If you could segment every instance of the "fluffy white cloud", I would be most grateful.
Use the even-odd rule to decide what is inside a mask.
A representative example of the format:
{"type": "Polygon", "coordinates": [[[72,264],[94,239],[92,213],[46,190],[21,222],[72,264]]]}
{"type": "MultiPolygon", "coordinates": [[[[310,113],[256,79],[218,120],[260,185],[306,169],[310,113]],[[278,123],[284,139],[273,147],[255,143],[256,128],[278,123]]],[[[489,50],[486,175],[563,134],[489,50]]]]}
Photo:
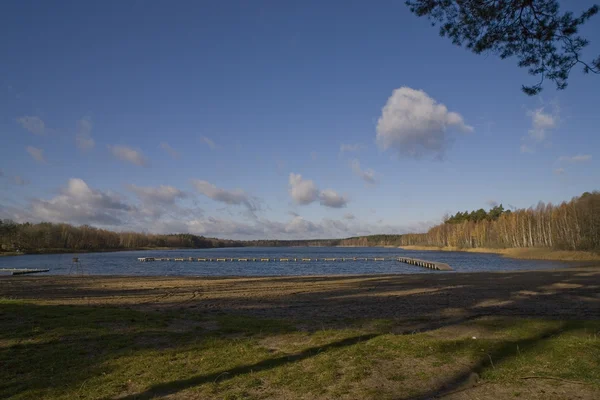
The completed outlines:
{"type": "Polygon", "coordinates": [[[372,169],[362,170],[358,159],[354,159],[351,163],[351,167],[354,174],[362,179],[367,183],[369,184],[373,184],[377,183],[377,181],[375,177],[375,173],[372,169]]]}
{"type": "Polygon", "coordinates": [[[165,150],[169,155],[175,159],[179,159],[180,158],[180,154],[166,142],[162,142],[160,145],[161,149],[165,150]]]}
{"type": "Polygon", "coordinates": [[[292,219],[284,228],[285,233],[302,234],[314,233],[319,231],[319,227],[314,223],[303,218],[299,216],[292,219]]]}
{"type": "Polygon", "coordinates": [[[355,152],[360,150],[364,148],[364,146],[360,144],[341,144],[340,147],[340,153],[351,152],[355,152]]]}
{"type": "Polygon", "coordinates": [[[548,142],[549,131],[556,128],[559,122],[559,109],[556,104],[551,111],[548,111],[543,107],[527,111],[527,115],[531,120],[531,126],[526,135],[522,137],[522,143],[520,147],[521,153],[533,153],[535,148],[540,145],[548,142]]]}
{"type": "Polygon", "coordinates": [[[92,124],[90,117],[85,117],[80,119],[77,123],[76,142],[78,148],[83,151],[91,149],[95,146],[95,142],[91,135],[93,125],[92,124]]]}
{"type": "Polygon", "coordinates": [[[343,218],[347,220],[354,220],[356,218],[354,214],[350,213],[345,213],[347,214],[344,214],[343,218]]]}
{"type": "MultiPolygon", "coordinates": [[[[136,194],[141,203],[139,210],[141,216],[157,218],[165,214],[175,216],[180,215],[184,217],[189,217],[191,213],[188,211],[187,212],[176,204],[177,200],[186,198],[188,195],[184,192],[172,186],[162,185],[155,187],[144,187],[131,184],[127,186],[129,190],[136,194]]],[[[194,214],[203,213],[198,209],[194,209],[194,214]]]]}
{"type": "Polygon", "coordinates": [[[111,153],[115,158],[140,166],[146,166],[148,163],[142,152],[125,146],[108,146],[108,148],[111,153]]]}
{"type": "Polygon", "coordinates": [[[319,221],[311,221],[294,214],[288,221],[274,221],[264,218],[256,218],[249,222],[205,216],[196,209],[181,206],[178,201],[185,196],[183,192],[170,186],[148,187],[130,185],[128,189],[135,193],[141,204],[128,201],[116,193],[94,189],[81,179],[73,178],[51,199],[34,199],[27,207],[21,208],[0,204],[0,218],[9,218],[21,222],[28,221],[35,222],[44,221],[94,225],[116,230],[129,230],[159,233],[190,233],[208,236],[238,239],[263,239],[267,238],[288,239],[337,238],[380,233],[387,234],[412,232],[425,230],[427,225],[409,226],[395,226],[382,223],[376,224],[357,220],[352,214],[347,214],[340,221],[326,218],[319,221]],[[150,206],[161,207],[158,212],[151,212],[150,206]]]}
{"type": "Polygon", "coordinates": [[[331,189],[325,189],[319,193],[320,204],[327,207],[334,208],[341,208],[346,206],[349,200],[344,196],[339,194],[335,191],[331,189]]]}
{"type": "Polygon", "coordinates": [[[317,186],[312,180],[305,179],[304,180],[300,174],[290,173],[289,180],[289,192],[290,196],[295,203],[301,205],[307,205],[319,200],[321,205],[332,208],[340,208],[345,207],[349,200],[344,196],[339,194],[332,189],[327,189],[320,191],[317,186]]]}
{"type": "Polygon", "coordinates": [[[73,178],[68,181],[67,187],[62,189],[59,195],[49,200],[36,199],[31,203],[31,214],[38,220],[53,222],[66,222],[76,224],[96,224],[106,226],[118,226],[128,223],[128,213],[136,209],[126,203],[117,195],[90,188],[82,179],[73,178]]]}
{"type": "Polygon", "coordinates": [[[294,202],[301,205],[306,205],[311,203],[317,200],[319,193],[318,189],[315,183],[311,180],[306,180],[299,174],[290,173],[289,180],[289,193],[294,202]]]}
{"type": "Polygon", "coordinates": [[[544,108],[539,108],[532,111],[531,110],[526,113],[531,118],[532,126],[528,133],[530,139],[531,139],[535,142],[540,142],[544,141],[547,137],[547,131],[556,127],[558,120],[557,110],[554,114],[544,112],[544,108]]]}
{"type": "Polygon", "coordinates": [[[473,132],[473,127],[465,124],[461,115],[455,112],[450,112],[445,105],[439,103],[423,91],[406,87],[395,89],[383,109],[377,124],[377,135],[376,140],[379,146],[384,150],[392,148],[402,155],[415,157],[430,154],[441,157],[448,146],[450,142],[447,131],[450,127],[465,132],[473,132]]]}
{"type": "Polygon", "coordinates": [[[32,158],[36,161],[40,163],[46,163],[46,160],[44,156],[44,150],[42,149],[31,146],[26,146],[26,150],[32,158]]]}
{"type": "Polygon", "coordinates": [[[228,190],[220,188],[213,184],[207,181],[193,179],[191,182],[198,192],[211,199],[220,202],[231,205],[245,205],[249,211],[256,211],[260,208],[257,200],[249,195],[242,189],[238,189],[228,190]]]}
{"type": "Polygon", "coordinates": [[[25,129],[34,134],[40,135],[44,135],[46,132],[46,128],[45,124],[43,120],[37,116],[24,116],[17,119],[17,122],[25,129]]]}
{"type": "Polygon", "coordinates": [[[206,144],[213,150],[217,147],[216,143],[212,140],[209,138],[205,136],[203,136],[199,139],[206,144]]]}
{"type": "Polygon", "coordinates": [[[589,155],[577,155],[573,156],[561,156],[558,160],[562,162],[577,163],[586,162],[591,160],[593,156],[589,155]]]}

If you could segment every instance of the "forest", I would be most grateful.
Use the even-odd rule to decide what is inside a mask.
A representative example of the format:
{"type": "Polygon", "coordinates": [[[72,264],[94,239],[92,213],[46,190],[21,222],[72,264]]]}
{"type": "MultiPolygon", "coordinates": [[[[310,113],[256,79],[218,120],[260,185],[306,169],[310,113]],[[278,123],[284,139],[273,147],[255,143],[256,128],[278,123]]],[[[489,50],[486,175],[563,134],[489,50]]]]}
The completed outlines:
{"type": "Polygon", "coordinates": [[[516,248],[535,247],[565,250],[600,251],[600,192],[587,192],[566,202],[556,205],[541,202],[535,207],[525,209],[505,210],[502,205],[496,206],[487,211],[481,209],[469,212],[459,212],[446,218],[443,223],[433,227],[425,233],[397,235],[379,235],[323,240],[262,240],[244,241],[210,238],[189,234],[171,234],[165,235],[129,232],[114,232],[85,225],[76,227],[68,224],[38,223],[27,223],[19,224],[8,220],[0,221],[0,253],[40,253],[70,251],[95,251],[158,248],[204,248],[258,246],[402,246],[411,245],[460,248],[516,248]]]}
{"type": "Polygon", "coordinates": [[[427,233],[398,235],[380,235],[345,239],[341,241],[341,245],[374,246],[392,245],[399,246],[416,245],[420,246],[453,247],[461,249],[476,248],[516,248],[537,247],[564,250],[600,251],[600,192],[595,191],[591,193],[587,192],[569,201],[556,205],[541,202],[535,207],[505,211],[502,205],[494,207],[488,212],[482,209],[470,212],[460,212],[447,218],[443,223],[433,227],[427,233]]]}
{"type": "Polygon", "coordinates": [[[201,248],[238,247],[243,245],[240,241],[210,238],[189,234],[174,234],[164,235],[129,232],[114,232],[85,225],[77,227],[67,224],[40,223],[36,224],[28,223],[18,224],[8,220],[0,221],[0,252],[39,253],[74,251],[78,252],[116,250],[130,250],[152,248],[201,248]]]}

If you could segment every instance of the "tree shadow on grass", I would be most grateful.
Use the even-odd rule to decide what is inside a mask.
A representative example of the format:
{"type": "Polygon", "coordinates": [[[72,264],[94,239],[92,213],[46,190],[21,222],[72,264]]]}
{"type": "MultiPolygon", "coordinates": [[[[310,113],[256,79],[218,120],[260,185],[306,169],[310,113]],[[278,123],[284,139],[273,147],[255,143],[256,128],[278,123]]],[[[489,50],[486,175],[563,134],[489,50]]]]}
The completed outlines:
{"type": "MultiPolygon", "coordinates": [[[[358,277],[337,287],[335,281],[345,278],[319,278],[319,282],[333,282],[325,289],[309,293],[298,290],[280,297],[247,297],[232,291],[216,299],[186,296],[185,308],[177,303],[162,304],[160,295],[178,289],[149,290],[155,296],[151,301],[162,313],[128,310],[123,305],[96,307],[72,306],[41,306],[28,303],[11,304],[0,303],[0,377],[8,375],[11,381],[0,382],[0,397],[16,395],[31,386],[43,394],[60,380],[60,385],[78,387],[91,376],[110,371],[107,361],[118,359],[125,349],[137,351],[160,348],[165,338],[182,348],[203,336],[236,334],[236,330],[230,331],[173,333],[165,330],[165,315],[172,313],[183,319],[185,313],[225,315],[235,319],[240,315],[281,319],[292,324],[298,320],[311,320],[318,329],[321,321],[329,322],[347,317],[367,319],[376,318],[397,319],[401,328],[393,332],[402,334],[425,331],[462,324],[482,316],[526,316],[530,317],[600,319],[597,306],[599,275],[588,276],[576,271],[561,271],[546,273],[534,271],[498,274],[475,274],[412,276],[378,276],[362,281],[358,277]],[[34,339],[48,330],[56,330],[52,340],[41,343],[34,339]],[[120,324],[137,330],[117,333],[110,330],[120,324]],[[2,340],[23,342],[7,348],[2,346],[2,340]],[[423,318],[407,329],[406,318],[423,318]],[[8,370],[20,358],[22,365],[17,369],[8,370]],[[49,367],[65,369],[54,373],[46,372],[49,367]],[[450,310],[461,311],[456,315],[444,314],[450,310]],[[19,329],[5,329],[12,325],[19,329]]],[[[358,336],[303,351],[293,355],[267,359],[228,369],[224,366],[218,371],[154,385],[135,395],[129,395],[126,399],[147,398],[172,394],[204,383],[229,379],[254,371],[270,370],[311,357],[324,350],[350,346],[375,336],[358,336]]],[[[440,379],[432,389],[416,398],[423,399],[442,395],[466,382],[473,372],[481,374],[515,357],[517,344],[522,349],[540,344],[552,336],[576,328],[571,323],[562,323],[559,327],[541,330],[520,340],[503,340],[485,354],[477,355],[475,364],[445,380],[440,379]]],[[[48,298],[62,292],[62,286],[69,286],[68,295],[76,299],[81,294],[93,298],[108,298],[115,295],[136,298],[140,291],[136,289],[88,288],[83,280],[57,281],[48,298]]],[[[247,335],[268,334],[276,332],[263,323],[250,324],[239,332],[247,335]]],[[[179,288],[182,295],[191,293],[196,289],[193,285],[179,288]]],[[[4,295],[12,293],[9,287],[3,289],[4,295]]],[[[457,344],[468,349],[468,343],[457,344]]],[[[26,293],[28,287],[18,287],[26,293]]],[[[461,350],[455,347],[446,351],[461,350]]]]}
{"type": "MultiPolygon", "coordinates": [[[[575,321],[568,321],[564,322],[560,322],[554,327],[541,330],[534,335],[525,339],[504,341],[495,346],[490,350],[480,355],[479,359],[471,366],[447,380],[440,383],[426,392],[410,398],[410,400],[425,400],[438,398],[442,398],[459,389],[465,389],[475,385],[476,381],[487,372],[502,366],[505,363],[525,352],[530,350],[555,336],[574,330],[581,329],[581,322],[575,321]]],[[[459,342],[448,342],[443,344],[438,349],[440,353],[454,353],[468,350],[474,348],[472,343],[467,339],[459,342]]],[[[404,397],[400,397],[396,400],[407,399],[404,397]]]]}
{"type": "MultiPolygon", "coordinates": [[[[58,306],[4,301],[0,305],[0,398],[27,396],[51,397],[77,394],[88,380],[115,373],[112,362],[148,351],[163,350],[175,354],[188,351],[211,351],[215,349],[214,339],[223,341],[221,345],[226,346],[238,341],[241,335],[247,338],[258,339],[297,330],[282,322],[244,317],[227,316],[222,319],[222,324],[217,331],[190,328],[182,332],[171,332],[169,322],[180,321],[165,313],[143,312],[111,307],[58,306]]],[[[227,368],[236,359],[228,359],[225,351],[221,370],[193,377],[155,385],[143,392],[126,398],[150,398],[178,392],[187,388],[209,382],[227,380],[239,375],[271,369],[315,356],[322,352],[346,347],[374,338],[376,334],[358,335],[307,349],[296,353],[274,358],[268,358],[249,365],[227,368]]]]}
{"type": "Polygon", "coordinates": [[[273,369],[287,364],[297,362],[317,355],[322,352],[335,349],[352,346],[358,343],[369,340],[379,335],[374,334],[356,336],[333,342],[322,346],[310,348],[300,352],[276,358],[268,359],[262,361],[251,365],[242,366],[223,371],[210,374],[196,376],[186,379],[179,380],[158,384],[151,387],[142,393],[134,394],[119,398],[122,400],[142,400],[165,396],[176,393],[195,386],[212,382],[228,380],[240,375],[273,369]]]}

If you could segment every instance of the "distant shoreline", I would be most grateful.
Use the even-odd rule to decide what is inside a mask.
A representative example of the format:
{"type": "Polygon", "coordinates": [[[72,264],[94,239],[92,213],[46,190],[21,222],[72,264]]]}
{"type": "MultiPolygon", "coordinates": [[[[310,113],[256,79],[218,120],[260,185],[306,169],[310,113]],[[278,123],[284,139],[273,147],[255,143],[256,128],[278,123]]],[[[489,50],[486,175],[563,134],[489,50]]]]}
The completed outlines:
{"type": "MultiPolygon", "coordinates": [[[[544,248],[508,248],[504,249],[484,248],[468,248],[425,246],[411,245],[407,246],[385,245],[371,246],[349,245],[323,246],[288,246],[296,248],[305,247],[324,247],[347,248],[396,248],[404,250],[421,251],[434,251],[478,253],[499,254],[506,258],[555,261],[600,261],[600,253],[584,251],[560,250],[556,250],[544,248]]],[[[233,248],[237,249],[258,247],[260,246],[225,246],[221,247],[192,248],[188,247],[177,248],[165,247],[146,247],[127,249],[76,250],[70,249],[40,249],[28,252],[0,252],[0,257],[27,255],[58,254],[81,254],[115,252],[140,251],[175,250],[211,250],[223,248],[233,248]]]]}
{"type": "Polygon", "coordinates": [[[200,247],[196,248],[188,247],[148,247],[121,249],[78,250],[70,249],[38,249],[33,251],[23,252],[0,252],[0,257],[20,256],[25,255],[61,254],[84,254],[95,253],[116,252],[139,251],[174,250],[212,250],[224,248],[239,249],[244,248],[267,247],[280,247],[303,248],[326,247],[349,248],[357,248],[361,247],[368,248],[398,248],[398,246],[392,245],[369,246],[347,245],[326,246],[296,245],[292,245],[288,246],[233,246],[211,247],[200,247]]]}
{"type": "Polygon", "coordinates": [[[84,254],[95,253],[118,252],[134,251],[138,251],[167,250],[177,250],[192,249],[190,248],[181,248],[159,247],[141,247],[143,248],[120,249],[103,249],[85,250],[63,249],[40,249],[32,251],[26,252],[0,252],[0,257],[6,256],[7,257],[13,256],[32,255],[59,254],[84,254]]]}
{"type": "Polygon", "coordinates": [[[508,258],[539,260],[562,261],[600,261],[600,253],[584,251],[560,250],[556,250],[545,248],[508,248],[504,249],[484,248],[465,248],[447,247],[425,246],[400,246],[399,248],[406,250],[431,251],[465,252],[476,253],[485,253],[498,254],[508,258]]]}

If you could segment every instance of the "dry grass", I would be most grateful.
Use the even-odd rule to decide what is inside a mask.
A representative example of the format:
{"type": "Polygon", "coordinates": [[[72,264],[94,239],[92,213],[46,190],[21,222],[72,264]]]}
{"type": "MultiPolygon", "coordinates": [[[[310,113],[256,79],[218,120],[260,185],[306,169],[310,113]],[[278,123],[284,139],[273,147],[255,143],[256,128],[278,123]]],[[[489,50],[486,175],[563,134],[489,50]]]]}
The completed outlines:
{"type": "Polygon", "coordinates": [[[430,251],[459,251],[475,253],[488,253],[499,254],[509,258],[544,260],[567,261],[600,261],[600,253],[581,251],[569,251],[555,250],[544,248],[511,248],[505,249],[483,248],[477,248],[469,249],[453,247],[419,246],[401,246],[400,248],[407,250],[430,251]]]}

